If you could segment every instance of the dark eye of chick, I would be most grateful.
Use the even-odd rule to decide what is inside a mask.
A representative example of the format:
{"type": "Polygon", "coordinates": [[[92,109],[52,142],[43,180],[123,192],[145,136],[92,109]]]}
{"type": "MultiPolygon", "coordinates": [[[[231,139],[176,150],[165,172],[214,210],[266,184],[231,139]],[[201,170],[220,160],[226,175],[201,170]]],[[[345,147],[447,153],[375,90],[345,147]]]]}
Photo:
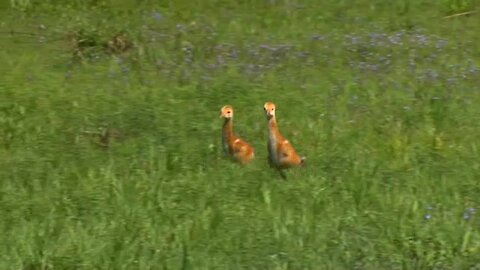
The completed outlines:
{"type": "Polygon", "coordinates": [[[231,111],[227,111],[227,113],[231,113],[231,111]]]}

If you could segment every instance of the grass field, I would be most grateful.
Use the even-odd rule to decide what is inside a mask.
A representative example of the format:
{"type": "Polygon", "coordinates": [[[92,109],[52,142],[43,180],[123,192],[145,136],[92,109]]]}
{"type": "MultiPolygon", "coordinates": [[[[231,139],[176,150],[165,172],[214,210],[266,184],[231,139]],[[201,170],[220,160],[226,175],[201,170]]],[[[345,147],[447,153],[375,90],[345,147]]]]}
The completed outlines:
{"type": "Polygon", "coordinates": [[[346,1],[286,0],[230,1],[69,1],[30,1],[14,0],[0,4],[0,231],[0,269],[432,269],[480,269],[480,47],[480,13],[443,18],[450,15],[476,10],[477,0],[346,1]],[[267,163],[267,128],[262,106],[265,101],[275,101],[281,131],[307,160],[306,168],[290,170],[286,182],[267,163]],[[222,155],[220,107],[226,103],[235,107],[235,131],[256,148],[256,161],[245,167],[230,162],[222,155]],[[122,44],[134,44],[121,53],[105,50],[106,42],[119,32],[126,33],[115,49],[123,51],[122,44]],[[106,130],[117,132],[118,136],[106,136],[106,130]]]}

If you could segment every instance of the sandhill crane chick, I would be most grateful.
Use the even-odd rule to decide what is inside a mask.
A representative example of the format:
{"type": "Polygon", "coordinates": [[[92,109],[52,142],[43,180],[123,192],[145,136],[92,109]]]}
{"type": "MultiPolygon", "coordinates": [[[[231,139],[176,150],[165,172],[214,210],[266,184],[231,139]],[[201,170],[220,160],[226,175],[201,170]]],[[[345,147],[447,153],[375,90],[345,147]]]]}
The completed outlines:
{"type": "MultiPolygon", "coordinates": [[[[280,132],[278,127],[275,113],[276,109],[275,104],[271,102],[266,102],[264,105],[264,109],[265,115],[267,119],[268,125],[268,154],[270,166],[281,170],[297,166],[301,166],[304,164],[306,157],[300,157],[295,150],[288,140],[285,139],[280,132]]],[[[281,175],[285,178],[285,175],[280,171],[281,175]]]]}
{"type": "Polygon", "coordinates": [[[233,160],[243,164],[249,163],[255,156],[253,147],[245,141],[240,138],[234,134],[233,129],[233,109],[231,105],[226,105],[221,108],[220,118],[224,118],[224,122],[222,130],[222,144],[226,155],[233,159],[233,160]]]}

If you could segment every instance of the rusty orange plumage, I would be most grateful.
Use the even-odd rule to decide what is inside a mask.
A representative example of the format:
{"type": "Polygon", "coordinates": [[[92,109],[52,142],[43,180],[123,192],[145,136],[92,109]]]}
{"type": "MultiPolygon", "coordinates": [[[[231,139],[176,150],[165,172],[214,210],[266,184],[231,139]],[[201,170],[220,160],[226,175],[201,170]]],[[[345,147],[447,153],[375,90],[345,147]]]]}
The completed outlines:
{"type": "MultiPolygon", "coordinates": [[[[268,154],[269,162],[270,166],[281,170],[293,167],[300,166],[304,165],[306,158],[298,155],[294,148],[288,140],[283,137],[279,130],[275,114],[276,108],[274,103],[270,102],[266,102],[264,105],[264,109],[268,124],[268,154]]],[[[286,177],[280,170],[282,177],[286,177]]]]}
{"type": "Polygon", "coordinates": [[[230,105],[226,105],[221,108],[220,118],[224,118],[224,122],[222,130],[222,144],[226,155],[238,162],[242,164],[246,164],[252,161],[255,155],[255,151],[253,147],[248,143],[239,137],[234,134],[233,129],[233,107],[230,105]]]}

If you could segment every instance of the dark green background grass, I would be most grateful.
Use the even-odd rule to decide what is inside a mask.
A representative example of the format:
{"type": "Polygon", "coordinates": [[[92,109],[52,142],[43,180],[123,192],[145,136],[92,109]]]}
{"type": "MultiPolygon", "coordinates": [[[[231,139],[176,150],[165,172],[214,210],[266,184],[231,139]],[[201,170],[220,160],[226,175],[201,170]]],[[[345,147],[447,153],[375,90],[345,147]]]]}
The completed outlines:
{"type": "Polygon", "coordinates": [[[451,18],[445,16],[476,9],[477,1],[278,1],[70,1],[14,1],[3,3],[0,22],[0,226],[0,269],[480,269],[480,224],[476,210],[480,203],[479,141],[480,137],[480,22],[478,13],[451,18]],[[280,129],[307,160],[307,167],[290,171],[286,182],[266,163],[266,125],[262,110],[264,101],[275,101],[280,129]],[[222,156],[220,106],[231,103],[235,109],[235,131],[256,148],[256,161],[245,168],[230,162],[222,156]],[[123,30],[136,46],[121,56],[108,55],[98,46],[88,49],[80,59],[74,57],[67,41],[68,33],[81,31],[95,41],[103,42],[123,30]],[[120,130],[124,136],[103,150],[83,133],[107,126],[120,130]]]}

